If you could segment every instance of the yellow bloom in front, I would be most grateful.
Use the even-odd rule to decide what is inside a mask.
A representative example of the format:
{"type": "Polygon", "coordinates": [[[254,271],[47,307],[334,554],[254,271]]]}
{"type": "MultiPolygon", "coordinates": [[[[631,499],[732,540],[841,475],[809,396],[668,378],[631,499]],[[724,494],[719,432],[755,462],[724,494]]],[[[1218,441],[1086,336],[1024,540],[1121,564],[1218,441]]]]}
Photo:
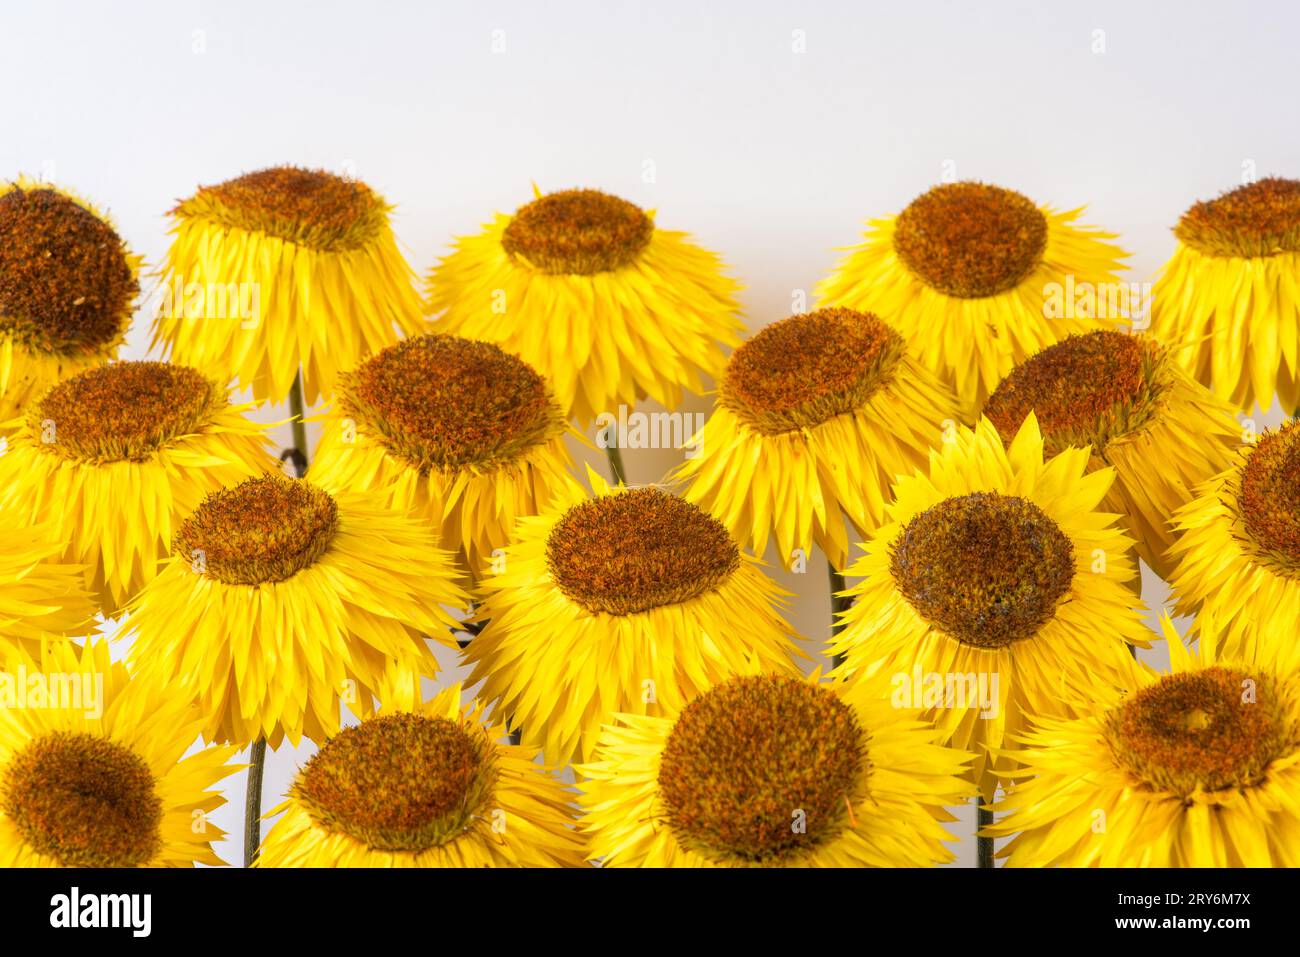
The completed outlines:
{"type": "Polygon", "coordinates": [[[785,319],[764,328],[733,352],[721,381],[717,406],[690,446],[695,452],[673,477],[690,483],[683,497],[718,516],[742,545],[761,557],[772,537],[786,565],[808,555],[815,541],[838,570],[847,564],[850,526],[859,539],[882,522],[890,484],[896,477],[924,464],[928,450],[959,414],[954,394],[907,354],[903,337],[872,315],[845,309],[829,309],[785,319]]]}
{"type": "Polygon", "coordinates": [[[1011,442],[1031,410],[1042,428],[1046,453],[1055,454],[1068,447],[1091,447],[1090,471],[1112,465],[1117,478],[1103,504],[1107,510],[1121,514],[1141,558],[1163,578],[1168,578],[1175,564],[1167,552],[1178,537],[1172,523],[1174,513],[1192,498],[1197,485],[1228,467],[1242,438],[1231,407],[1201,386],[1171,360],[1169,350],[1152,339],[1113,331],[1068,337],[1018,365],[997,387],[983,410],[1006,442],[1011,442]]]}
{"type": "Polygon", "coordinates": [[[225,836],[210,820],[210,814],[226,802],[214,785],[239,768],[227,763],[236,749],[211,746],[186,755],[198,736],[201,721],[196,708],[164,687],[129,675],[124,665],[111,663],[107,642],[94,639],[81,648],[69,642],[49,644],[36,659],[19,650],[4,658],[4,668],[12,675],[23,669],[30,687],[35,679],[49,691],[39,705],[29,698],[25,705],[0,707],[0,867],[180,867],[224,864],[211,847],[225,836]]]}
{"type": "Polygon", "coordinates": [[[1087,472],[1089,450],[1068,448],[1044,462],[1044,443],[1035,418],[1030,415],[1008,448],[987,418],[973,430],[962,428],[931,459],[929,469],[898,480],[888,519],[865,545],[865,553],[845,574],[863,580],[846,591],[855,601],[843,617],[846,628],[832,639],[830,652],[847,658],[837,673],[848,680],[864,682],[900,706],[920,707],[955,747],[975,752],[974,777],[989,798],[999,775],[1013,766],[1002,744],[1023,729],[1028,715],[1059,713],[1064,690],[1106,688],[1122,681],[1130,660],[1129,645],[1147,647],[1150,631],[1143,626],[1129,582],[1137,572],[1128,555],[1133,543],[1114,526],[1116,515],[1098,511],[1115,477],[1111,468],[1087,472]]]}
{"type": "Polygon", "coordinates": [[[24,424],[9,439],[9,451],[0,458],[0,505],[30,523],[51,523],[57,536],[67,543],[64,561],[85,566],[88,584],[105,615],[113,616],[154,576],[168,553],[174,528],[211,491],[279,467],[267,450],[267,427],[243,417],[250,405],[231,405],[225,388],[191,368],[155,362],[117,362],[87,370],[58,383],[28,408],[24,424]]]}
{"type": "Polygon", "coordinates": [[[582,189],[540,195],[511,215],[499,214],[476,236],[463,237],[429,276],[427,308],[439,331],[497,343],[532,366],[549,380],[568,420],[576,418],[584,427],[594,418],[647,397],[671,409],[679,405],[683,390],[702,392],[704,376],[717,377],[724,363],[722,347],[736,345],[740,328],[738,284],[723,274],[718,256],[690,242],[684,233],[658,229],[652,213],[601,191],[582,189]]]}
{"type": "Polygon", "coordinates": [[[439,604],[462,605],[467,598],[456,585],[451,556],[436,547],[433,535],[420,523],[358,494],[333,496],[307,482],[269,475],[212,493],[181,525],[173,543],[173,558],[132,603],[123,634],[131,636],[130,661],[136,671],[200,702],[206,739],[245,745],[264,737],[274,748],[286,734],[296,747],[303,734],[318,742],[338,730],[340,700],[362,715],[385,674],[393,667],[408,674],[435,674],[437,665],[423,637],[434,637],[450,645],[453,620],[439,604]]]}
{"type": "Polygon", "coordinates": [[[160,300],[153,326],[153,347],[169,350],[171,360],[200,368],[225,382],[234,379],[240,389],[251,388],[257,401],[284,401],[301,367],[306,403],[331,393],[338,371],[355,366],[362,358],[424,327],[414,274],[400,252],[388,219],[392,207],[362,182],[319,171],[282,166],[249,173],[214,186],[205,186],[171,210],[174,238],[164,263],[160,300]]]}
{"type": "MultiPolygon", "coordinates": [[[[1295,797],[1300,789],[1300,674],[1221,655],[1213,622],[1202,619],[1198,654],[1189,653],[1166,617],[1163,625],[1171,660],[1170,673],[1160,675],[1134,663],[1127,693],[1105,692],[1078,705],[1079,718],[1037,718],[1017,754],[1025,777],[992,809],[1003,814],[985,833],[995,837],[1016,835],[999,852],[1011,867],[1300,867],[1300,810],[1295,797]]],[[[1293,622],[1276,640],[1293,642],[1293,622]]]]}
{"type": "Polygon", "coordinates": [[[1109,241],[1114,235],[1076,224],[1084,209],[1061,212],[1037,205],[1017,192],[976,182],[959,182],[937,186],[917,198],[897,216],[870,220],[865,238],[817,288],[819,304],[872,311],[897,328],[923,364],[956,390],[966,416],[973,420],[990,392],[1015,364],[1068,334],[1116,327],[1128,315],[1129,297],[1117,277],[1127,253],[1109,241]]]}
{"type": "Polygon", "coordinates": [[[1237,408],[1249,414],[1255,405],[1266,411],[1276,394],[1287,415],[1300,408],[1300,359],[1297,355],[1297,329],[1300,325],[1300,180],[1267,178],[1230,191],[1213,200],[1197,202],[1183,215],[1174,231],[1179,243],[1155,282],[1152,293],[1152,334],[1174,348],[1177,361],[1191,374],[1237,408]]]}
{"type": "Polygon", "coordinates": [[[910,712],[853,689],[783,675],[747,674],[724,681],[666,716],[618,715],[604,728],[591,763],[579,767],[583,831],[590,836],[590,857],[616,867],[917,867],[953,860],[943,842],[954,840],[940,822],[954,820],[943,808],[965,801],[971,788],[962,778],[970,755],[939,744],[937,732],[910,712]]]}
{"type": "Polygon", "coordinates": [[[572,462],[563,441],[569,428],[544,379],[522,361],[491,344],[445,336],[425,336],[406,340],[385,350],[340,378],[338,402],[325,420],[309,478],[328,490],[371,489],[395,508],[428,521],[440,532],[442,547],[455,552],[467,575],[476,580],[486,571],[495,551],[505,546],[518,516],[533,515],[550,504],[572,480],[567,469],[572,462]]]}
{"type": "Polygon", "coordinates": [[[588,757],[604,722],[615,712],[651,714],[675,710],[710,685],[745,668],[751,658],[765,670],[795,673],[794,656],[801,655],[779,610],[785,595],[750,556],[743,555],[722,525],[694,506],[654,487],[610,488],[597,474],[588,472],[595,497],[588,499],[575,481],[566,497],[539,516],[520,518],[513,543],[506,547],[502,570],[484,581],[486,597],[478,615],[488,623],[465,650],[473,669],[469,682],[484,681],[481,697],[498,703],[512,728],[522,728],[522,743],[541,748],[547,759],[557,765],[588,757]]]}
{"type": "Polygon", "coordinates": [[[537,750],[507,743],[505,726],[486,721],[478,701],[461,707],[461,684],[454,684],[426,703],[391,704],[386,700],[379,714],[332,736],[297,774],[286,800],[267,815],[283,814],[263,840],[257,864],[262,867],[576,867],[582,865],[584,844],[575,831],[572,798],[552,769],[536,763],[537,750]]]}
{"type": "Polygon", "coordinates": [[[64,561],[65,545],[52,524],[25,526],[18,524],[11,512],[0,510],[0,659],[22,647],[31,655],[39,656],[41,644],[47,638],[83,637],[95,629],[94,619],[97,608],[85,586],[84,568],[64,561]]]}
{"type": "Polygon", "coordinates": [[[113,358],[122,344],[139,290],[138,275],[143,260],[129,250],[105,215],[83,199],[54,187],[22,178],[15,182],[0,183],[0,426],[8,421],[60,379],[113,358]]]}
{"type": "Polygon", "coordinates": [[[1183,536],[1170,554],[1178,563],[1171,580],[1173,597],[1181,614],[1201,613],[1219,623],[1222,652],[1233,657],[1272,664],[1284,669],[1300,669],[1300,646],[1295,639],[1296,622],[1300,621],[1300,425],[1288,421],[1280,429],[1264,433],[1253,445],[1242,447],[1228,469],[1198,488],[1198,497],[1176,516],[1183,536]]]}

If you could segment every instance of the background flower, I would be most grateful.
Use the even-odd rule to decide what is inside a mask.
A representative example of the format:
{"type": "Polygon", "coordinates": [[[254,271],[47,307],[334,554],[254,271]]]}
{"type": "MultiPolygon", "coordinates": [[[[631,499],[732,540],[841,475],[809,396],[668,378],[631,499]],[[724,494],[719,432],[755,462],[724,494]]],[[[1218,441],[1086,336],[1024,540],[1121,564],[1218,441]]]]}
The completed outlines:
{"type": "Polygon", "coordinates": [[[943,842],[952,839],[940,822],[953,820],[942,808],[965,799],[969,786],[960,779],[968,756],[937,743],[938,733],[910,712],[855,690],[841,696],[837,688],[783,675],[759,674],[729,678],[665,717],[621,714],[604,729],[591,763],[580,767],[584,831],[591,836],[591,856],[607,866],[674,867],[850,867],[923,866],[952,859],[943,842]]]}
{"type": "Polygon", "coordinates": [[[425,703],[385,704],[378,715],[333,736],[296,776],[287,799],[269,815],[284,813],[267,834],[257,863],[264,867],[544,867],[581,866],[583,842],[575,832],[570,796],[551,769],[537,763],[537,750],[506,743],[504,726],[487,721],[477,700],[462,708],[459,682],[425,703]]]}
{"type": "Polygon", "coordinates": [[[225,835],[206,818],[225,801],[214,786],[238,768],[227,763],[235,749],[215,746],[188,753],[198,735],[201,718],[192,704],[163,686],[129,676],[124,664],[110,662],[107,642],[97,639],[80,648],[71,643],[49,643],[37,659],[20,650],[4,659],[10,674],[23,667],[29,677],[87,683],[81,700],[46,699],[44,706],[0,707],[0,867],[176,867],[223,863],[210,846],[225,835]]]}
{"type": "Polygon", "coordinates": [[[1297,330],[1300,315],[1300,181],[1270,177],[1238,187],[1213,200],[1196,202],[1182,217],[1174,230],[1179,244],[1154,283],[1151,333],[1171,346],[1183,368],[1225,400],[1249,414],[1255,404],[1266,411],[1276,393],[1287,413],[1300,409],[1300,363],[1297,358],[1297,330]]]}
{"type": "Polygon", "coordinates": [[[724,360],[721,347],[736,345],[740,327],[737,283],[723,275],[719,256],[689,242],[685,234],[657,228],[653,215],[624,200],[592,189],[541,194],[511,215],[499,214],[478,235],[459,238],[454,252],[441,261],[428,278],[428,309],[440,331],[498,343],[539,371],[551,383],[568,419],[575,418],[584,426],[598,415],[647,397],[671,409],[680,402],[683,389],[700,393],[704,376],[717,377],[724,360]]]}
{"type": "Polygon", "coordinates": [[[123,342],[139,290],[138,275],[143,260],[129,250],[107,217],[88,202],[64,190],[21,177],[16,182],[0,183],[0,425],[15,416],[29,400],[36,398],[59,379],[114,358],[123,342]]]}
{"type": "Polygon", "coordinates": [[[856,247],[818,287],[819,304],[873,311],[899,330],[922,362],[956,390],[966,415],[973,420],[988,394],[1013,365],[1069,333],[1116,327],[1127,314],[1128,296],[1117,296],[1117,314],[1107,314],[1096,305],[1065,303],[1060,315],[1048,315],[1046,293],[1050,283],[1118,290],[1118,272],[1127,253],[1107,241],[1116,236],[1076,224],[1084,209],[1061,212],[1036,204],[1014,191],[974,181],[937,185],[913,201],[899,215],[869,221],[864,243],[856,247]]]}
{"type": "Polygon", "coordinates": [[[847,565],[850,527],[859,539],[881,522],[892,479],[925,463],[926,455],[958,413],[953,393],[907,354],[904,338],[872,315],[845,309],[829,309],[785,319],[761,329],[733,353],[720,383],[718,401],[704,428],[690,443],[699,451],[674,473],[674,479],[689,483],[683,497],[715,514],[744,546],[762,557],[772,535],[784,563],[792,563],[797,549],[806,557],[815,540],[836,570],[847,565]]]}
{"type": "Polygon", "coordinates": [[[9,451],[0,458],[0,505],[29,522],[51,522],[57,537],[66,542],[65,561],[86,566],[87,582],[104,614],[114,616],[155,574],[168,553],[174,528],[211,491],[279,467],[267,450],[267,427],[244,418],[248,405],[231,405],[224,387],[188,367],[152,362],[118,362],[86,370],[54,386],[30,406],[22,426],[9,439],[9,451]]]}
{"type": "Polygon", "coordinates": [[[165,348],[173,361],[201,368],[225,382],[234,379],[240,389],[251,388],[257,401],[284,401],[300,369],[306,404],[332,391],[338,370],[354,367],[361,358],[423,327],[412,272],[397,246],[388,218],[393,208],[364,183],[321,171],[278,165],[202,188],[171,210],[174,238],[163,265],[162,290],[171,296],[154,318],[152,349],[165,348]]]}

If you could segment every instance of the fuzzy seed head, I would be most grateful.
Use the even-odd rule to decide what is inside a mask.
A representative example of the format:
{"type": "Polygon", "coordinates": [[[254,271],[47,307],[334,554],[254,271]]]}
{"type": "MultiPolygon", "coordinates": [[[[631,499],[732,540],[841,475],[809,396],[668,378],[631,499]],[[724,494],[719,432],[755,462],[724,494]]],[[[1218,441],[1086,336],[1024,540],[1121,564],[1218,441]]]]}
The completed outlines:
{"type": "Polygon", "coordinates": [[[1106,736],[1117,760],[1148,787],[1186,799],[1198,791],[1216,791],[1251,787],[1263,778],[1271,761],[1296,747],[1296,730],[1283,719],[1275,682],[1269,677],[1216,666],[1203,671],[1165,675],[1155,684],[1139,691],[1106,715],[1106,736]]]}
{"type": "Polygon", "coordinates": [[[339,252],[360,248],[375,239],[386,227],[389,208],[366,184],[326,172],[282,165],[252,172],[213,186],[204,186],[172,211],[176,217],[202,219],[225,228],[259,233],[324,252],[339,252]]]}
{"type": "Polygon", "coordinates": [[[785,676],[765,675],[731,678],[690,702],[677,718],[663,750],[657,784],[662,813],[679,844],[714,861],[758,865],[779,865],[834,839],[850,822],[850,807],[868,766],[866,737],[852,709],[829,689],[785,676]]]}
{"type": "Polygon", "coordinates": [[[594,614],[629,615],[690,600],[720,587],[740,566],[739,548],[721,523],[696,506],[651,486],[603,496],[574,506],[556,523],[547,541],[547,563],[554,582],[566,597],[594,614]]]}
{"type": "Polygon", "coordinates": [[[361,429],[372,428],[388,451],[425,474],[432,470],[450,472],[465,468],[486,471],[511,463],[565,431],[564,415],[550,394],[545,380],[526,363],[490,343],[441,335],[430,335],[404,340],[378,353],[339,381],[344,412],[356,419],[361,429]]]}
{"type": "Polygon", "coordinates": [[[124,243],[112,227],[85,208],[54,190],[14,188],[0,197],[0,330],[33,349],[64,355],[99,352],[122,337],[128,325],[139,288],[124,243]]]}
{"type": "Polygon", "coordinates": [[[1249,258],[1273,256],[1280,253],[1300,251],[1300,179],[1265,178],[1229,191],[1215,199],[1196,203],[1183,216],[1173,232],[1181,242],[1209,256],[1249,258]]]}
{"type": "Polygon", "coordinates": [[[1095,455],[1104,458],[1108,443],[1143,428],[1152,418],[1156,401],[1164,392],[1165,350],[1155,341],[1113,331],[1100,331],[1068,337],[1019,364],[994,390],[983,412],[994,424],[1005,442],[1012,441],[1030,412],[1034,413],[1042,430],[1046,450],[1053,455],[1068,447],[1091,446],[1095,455]]]}
{"type": "Polygon", "coordinates": [[[201,555],[205,577],[231,585],[258,585],[283,581],[312,565],[327,551],[338,529],[338,508],[333,498],[323,490],[302,480],[266,475],[209,494],[191,516],[185,520],[173,540],[173,552],[188,563],[201,555]]]}
{"type": "Polygon", "coordinates": [[[905,351],[903,338],[873,315],[843,308],[831,308],[790,317],[763,328],[732,353],[720,390],[720,402],[761,434],[777,434],[815,427],[838,415],[857,411],[891,380],[905,351]]]}
{"type": "Polygon", "coordinates": [[[125,746],[93,734],[58,731],[34,738],[11,758],[4,775],[2,799],[4,812],[31,848],[58,861],[64,867],[136,867],[149,863],[162,849],[161,824],[164,812],[152,774],[144,760],[125,746]]]}
{"type": "Polygon", "coordinates": [[[620,198],[596,190],[575,189],[547,194],[520,208],[504,231],[501,244],[509,255],[520,258],[539,271],[552,274],[589,275],[618,269],[635,261],[651,240],[654,230],[653,220],[637,206],[620,198]]]}
{"type": "Polygon", "coordinates": [[[1279,569],[1290,575],[1300,574],[1300,429],[1291,421],[1278,430],[1264,433],[1250,450],[1244,466],[1239,473],[1236,492],[1236,507],[1249,537],[1279,569]]]}
{"type": "Polygon", "coordinates": [[[938,185],[913,201],[897,218],[894,236],[894,249],[907,268],[925,283],[943,294],[960,298],[978,298],[995,295],[1014,287],[1040,263],[1047,243],[1047,219],[1031,200],[1017,192],[976,182],[963,182],[938,185]]]}
{"type": "Polygon", "coordinates": [[[481,816],[495,785],[494,747],[483,731],[449,719],[399,712],[370,719],[335,735],[311,758],[291,788],[291,795],[303,804],[312,818],[322,829],[345,834],[375,850],[415,853],[445,844],[470,829],[481,816]]]}
{"type": "Polygon", "coordinates": [[[1071,542],[1051,518],[1030,500],[989,492],[978,492],[946,499],[910,519],[890,547],[891,572],[898,589],[920,616],[938,629],[966,645],[984,649],[999,649],[1035,635],[1055,614],[1058,603],[1068,593],[1076,570],[1071,542]]]}
{"type": "Polygon", "coordinates": [[[39,450],[79,462],[146,461],[160,449],[202,428],[215,411],[226,404],[225,393],[212,381],[190,367],[157,362],[118,362],[86,370],[55,385],[27,411],[27,427],[33,435],[52,435],[53,441],[42,441],[39,450]]]}

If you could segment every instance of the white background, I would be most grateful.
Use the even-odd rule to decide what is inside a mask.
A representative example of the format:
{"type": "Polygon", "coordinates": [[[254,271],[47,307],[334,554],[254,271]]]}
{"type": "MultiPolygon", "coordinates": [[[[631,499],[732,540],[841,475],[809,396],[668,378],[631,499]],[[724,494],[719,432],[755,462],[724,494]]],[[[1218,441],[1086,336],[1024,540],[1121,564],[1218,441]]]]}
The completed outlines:
{"type": "MultiPolygon", "coordinates": [[[[747,288],[743,298],[751,327],[780,318],[836,261],[835,249],[856,242],[863,218],[896,211],[953,167],[957,176],[998,183],[1062,208],[1089,204],[1088,220],[1121,233],[1138,281],[1146,281],[1174,247],[1170,228],[1187,204],[1237,185],[1250,164],[1259,175],[1300,173],[1299,7],[1288,3],[812,3],[808,2],[485,4],[207,2],[37,3],[4,0],[0,28],[0,178],[24,172],[73,188],[109,209],[126,241],[156,264],[166,247],[164,212],[196,187],[268,165],[290,163],[352,172],[396,203],[395,228],[415,268],[424,274],[456,234],[473,231],[495,210],[512,210],[540,187],[596,186],[657,210],[661,226],[687,230],[722,253],[747,288]]],[[[815,564],[807,576],[781,576],[799,594],[793,620],[814,640],[826,634],[826,581],[815,564]]],[[[285,748],[270,757],[265,805],[273,805],[306,754],[285,748]]],[[[628,452],[632,480],[656,481],[673,462],[669,453],[628,452]]],[[[229,780],[231,803],[216,819],[237,837],[242,824],[242,774],[229,780]]],[[[134,328],[124,358],[146,355],[147,322],[134,328]]],[[[1158,606],[1165,591],[1148,577],[1147,601],[1158,606]]],[[[219,848],[228,861],[240,859],[237,838],[219,848]]],[[[963,863],[972,861],[973,841],[957,847],[963,863]]]]}

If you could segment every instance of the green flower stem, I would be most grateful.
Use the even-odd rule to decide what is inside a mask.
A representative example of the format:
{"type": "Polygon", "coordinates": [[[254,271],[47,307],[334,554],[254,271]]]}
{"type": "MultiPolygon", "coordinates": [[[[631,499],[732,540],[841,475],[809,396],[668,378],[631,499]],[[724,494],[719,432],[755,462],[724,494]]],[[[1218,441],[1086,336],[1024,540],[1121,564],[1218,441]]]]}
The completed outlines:
{"type": "MultiPolygon", "coordinates": [[[[260,845],[262,792],[266,754],[266,740],[260,737],[251,747],[246,789],[244,838],[244,867],[251,866],[257,856],[260,845]]],[[[293,446],[282,454],[281,459],[291,458],[297,478],[302,478],[306,472],[309,459],[305,420],[305,407],[301,368],[295,378],[289,397],[293,446]]]]}

